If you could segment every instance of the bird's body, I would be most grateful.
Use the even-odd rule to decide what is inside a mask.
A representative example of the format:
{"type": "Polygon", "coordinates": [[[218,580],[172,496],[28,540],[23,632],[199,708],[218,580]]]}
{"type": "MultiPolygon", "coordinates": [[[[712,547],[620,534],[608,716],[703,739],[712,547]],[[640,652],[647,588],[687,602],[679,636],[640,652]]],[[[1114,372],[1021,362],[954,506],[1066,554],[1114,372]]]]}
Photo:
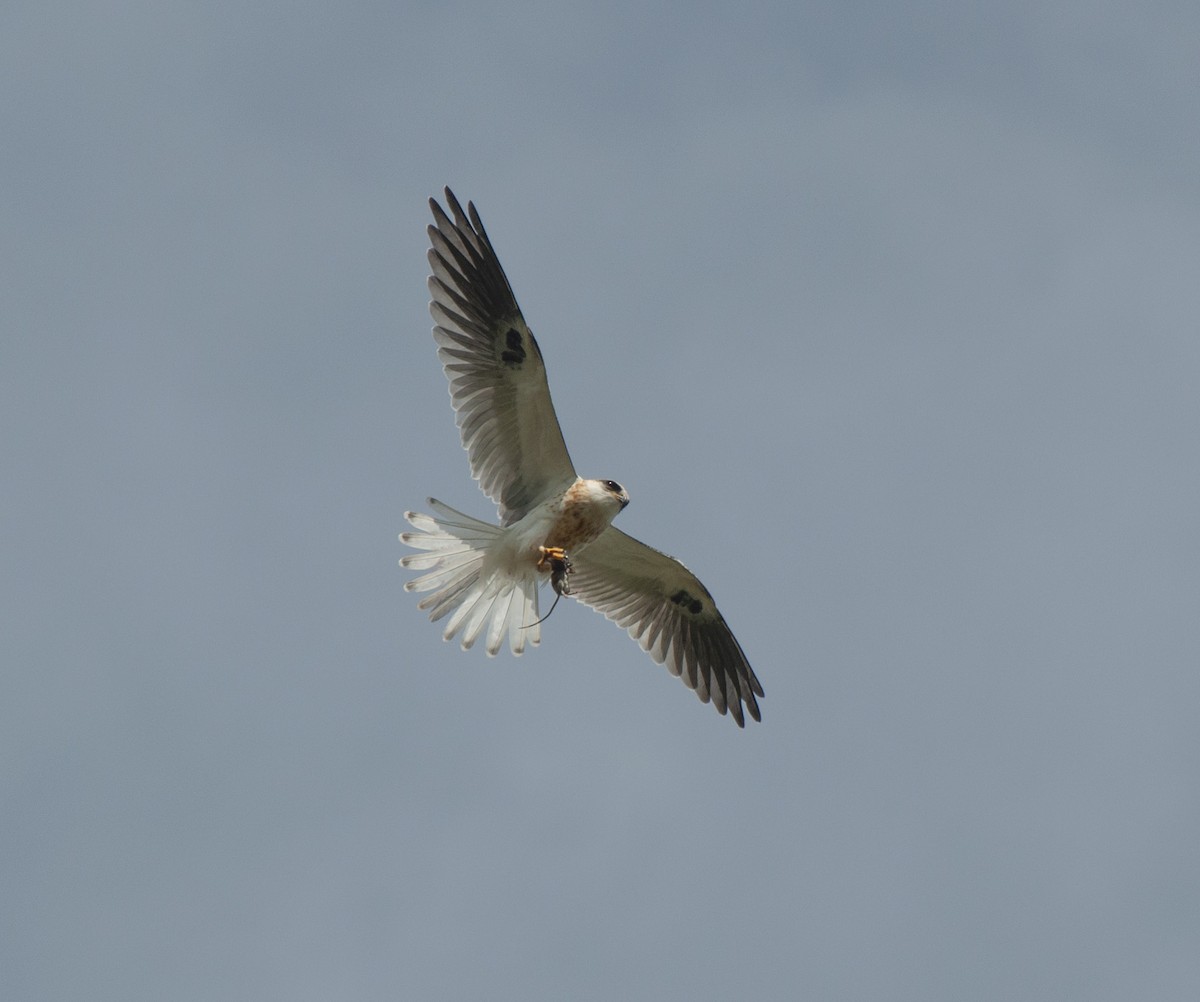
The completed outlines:
{"type": "Polygon", "coordinates": [[[561,549],[570,554],[578,555],[604,532],[628,502],[628,495],[613,481],[586,480],[579,478],[560,496],[551,497],[513,527],[523,526],[525,522],[530,522],[528,534],[535,539],[544,532],[544,540],[534,545],[540,549],[561,549]]]}
{"type": "Polygon", "coordinates": [[[434,514],[405,513],[417,532],[402,533],[401,541],[423,552],[403,557],[402,566],[428,571],[405,585],[408,590],[433,592],[418,603],[435,620],[448,616],[443,636],[448,640],[461,633],[463,649],[470,649],[486,628],[485,650],[494,656],[507,636],[514,656],[541,640],[537,589],[549,580],[558,596],[573,595],[624,627],[655,660],[680,677],[704,699],[743,725],[743,704],[754,719],[760,719],[756,698],[764,691],[704,586],[680,562],[622,533],[611,524],[630,499],[618,482],[577,477],[555,416],[539,347],[524,320],[473,205],[465,213],[449,189],[445,191],[453,220],[431,199],[436,226],[430,226],[434,333],[473,474],[486,494],[499,504],[500,525],[482,522],[429,498],[434,514]]]}
{"type": "Polygon", "coordinates": [[[420,603],[420,608],[433,608],[440,614],[446,601],[458,601],[458,610],[447,623],[444,636],[448,641],[462,628],[464,650],[472,647],[489,616],[496,627],[488,636],[487,653],[495,656],[503,640],[503,629],[508,626],[513,654],[522,654],[526,630],[534,631],[529,638],[534,645],[540,642],[536,588],[553,577],[553,566],[545,554],[557,551],[576,558],[607,529],[629,499],[616,483],[577,478],[565,491],[552,495],[510,525],[497,528],[477,521],[430,498],[430,505],[453,516],[437,523],[438,532],[431,532],[428,525],[413,520],[429,517],[410,514],[410,519],[424,534],[404,533],[401,538],[408,544],[434,553],[403,558],[403,565],[410,568],[437,567],[432,573],[407,583],[410,590],[440,589],[420,603]],[[516,630],[508,622],[509,613],[521,611],[528,619],[516,630]],[[519,600],[522,596],[532,596],[532,608],[519,600]]]}

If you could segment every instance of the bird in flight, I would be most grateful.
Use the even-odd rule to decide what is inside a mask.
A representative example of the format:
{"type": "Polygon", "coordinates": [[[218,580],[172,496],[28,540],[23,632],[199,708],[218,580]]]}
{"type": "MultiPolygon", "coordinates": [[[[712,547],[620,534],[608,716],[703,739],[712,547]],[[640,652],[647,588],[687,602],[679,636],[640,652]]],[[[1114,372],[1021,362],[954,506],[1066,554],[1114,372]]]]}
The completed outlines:
{"type": "Polygon", "coordinates": [[[399,540],[420,552],[401,558],[402,567],[427,572],[405,584],[406,591],[431,592],[418,603],[435,622],[449,615],[443,635],[446,641],[461,633],[461,648],[470,649],[486,628],[485,648],[489,656],[497,654],[507,635],[514,656],[540,642],[539,587],[548,581],[557,597],[569,594],[621,626],[652,657],[718,710],[744,727],[744,712],[761,721],[757,700],[764,692],[744,653],[704,585],[677,560],[629,536],[610,524],[629,502],[627,491],[613,479],[582,479],[575,471],[553,408],[541,351],[525,320],[473,203],[464,210],[449,188],[444,189],[448,212],[431,197],[434,225],[429,226],[433,333],[474,479],[498,507],[499,525],[478,520],[429,497],[432,514],[404,513],[416,532],[403,532],[399,540]]]}

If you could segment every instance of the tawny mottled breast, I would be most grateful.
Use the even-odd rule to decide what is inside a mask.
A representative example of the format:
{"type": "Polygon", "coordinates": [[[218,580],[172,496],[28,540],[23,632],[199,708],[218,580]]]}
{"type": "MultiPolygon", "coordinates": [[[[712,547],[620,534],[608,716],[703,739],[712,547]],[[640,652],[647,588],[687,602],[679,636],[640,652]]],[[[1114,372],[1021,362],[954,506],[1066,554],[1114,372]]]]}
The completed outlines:
{"type": "Polygon", "coordinates": [[[548,547],[560,547],[568,554],[577,553],[601,534],[612,521],[607,512],[590,498],[586,484],[577,481],[564,495],[560,515],[548,533],[544,545],[548,547]]]}

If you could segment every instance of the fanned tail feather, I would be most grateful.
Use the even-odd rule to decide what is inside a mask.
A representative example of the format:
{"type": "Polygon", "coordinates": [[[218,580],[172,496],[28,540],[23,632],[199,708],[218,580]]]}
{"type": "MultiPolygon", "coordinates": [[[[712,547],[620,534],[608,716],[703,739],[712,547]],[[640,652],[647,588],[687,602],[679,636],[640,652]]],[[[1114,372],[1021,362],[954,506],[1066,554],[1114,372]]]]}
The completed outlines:
{"type": "Polygon", "coordinates": [[[538,581],[535,573],[519,574],[489,565],[488,554],[504,533],[503,528],[474,519],[430,498],[428,503],[436,515],[406,512],[405,517],[418,532],[401,533],[400,541],[422,552],[405,556],[399,561],[404,568],[428,571],[404,584],[407,591],[432,592],[420,601],[418,608],[429,611],[434,622],[449,615],[442,637],[447,641],[462,633],[461,647],[470,650],[487,625],[485,649],[489,656],[495,656],[508,633],[510,650],[518,656],[524,652],[526,643],[540,644],[538,620],[538,581]]]}

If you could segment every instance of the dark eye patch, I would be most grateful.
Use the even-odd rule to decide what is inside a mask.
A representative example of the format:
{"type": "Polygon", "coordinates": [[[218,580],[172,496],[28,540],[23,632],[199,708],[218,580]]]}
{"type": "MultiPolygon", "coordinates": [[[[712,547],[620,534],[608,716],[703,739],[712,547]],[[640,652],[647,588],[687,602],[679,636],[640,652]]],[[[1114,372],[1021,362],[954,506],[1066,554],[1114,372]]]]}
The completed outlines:
{"type": "Polygon", "coordinates": [[[612,480],[604,480],[604,486],[611,492],[615,494],[621,494],[623,489],[620,484],[612,480]]]}

